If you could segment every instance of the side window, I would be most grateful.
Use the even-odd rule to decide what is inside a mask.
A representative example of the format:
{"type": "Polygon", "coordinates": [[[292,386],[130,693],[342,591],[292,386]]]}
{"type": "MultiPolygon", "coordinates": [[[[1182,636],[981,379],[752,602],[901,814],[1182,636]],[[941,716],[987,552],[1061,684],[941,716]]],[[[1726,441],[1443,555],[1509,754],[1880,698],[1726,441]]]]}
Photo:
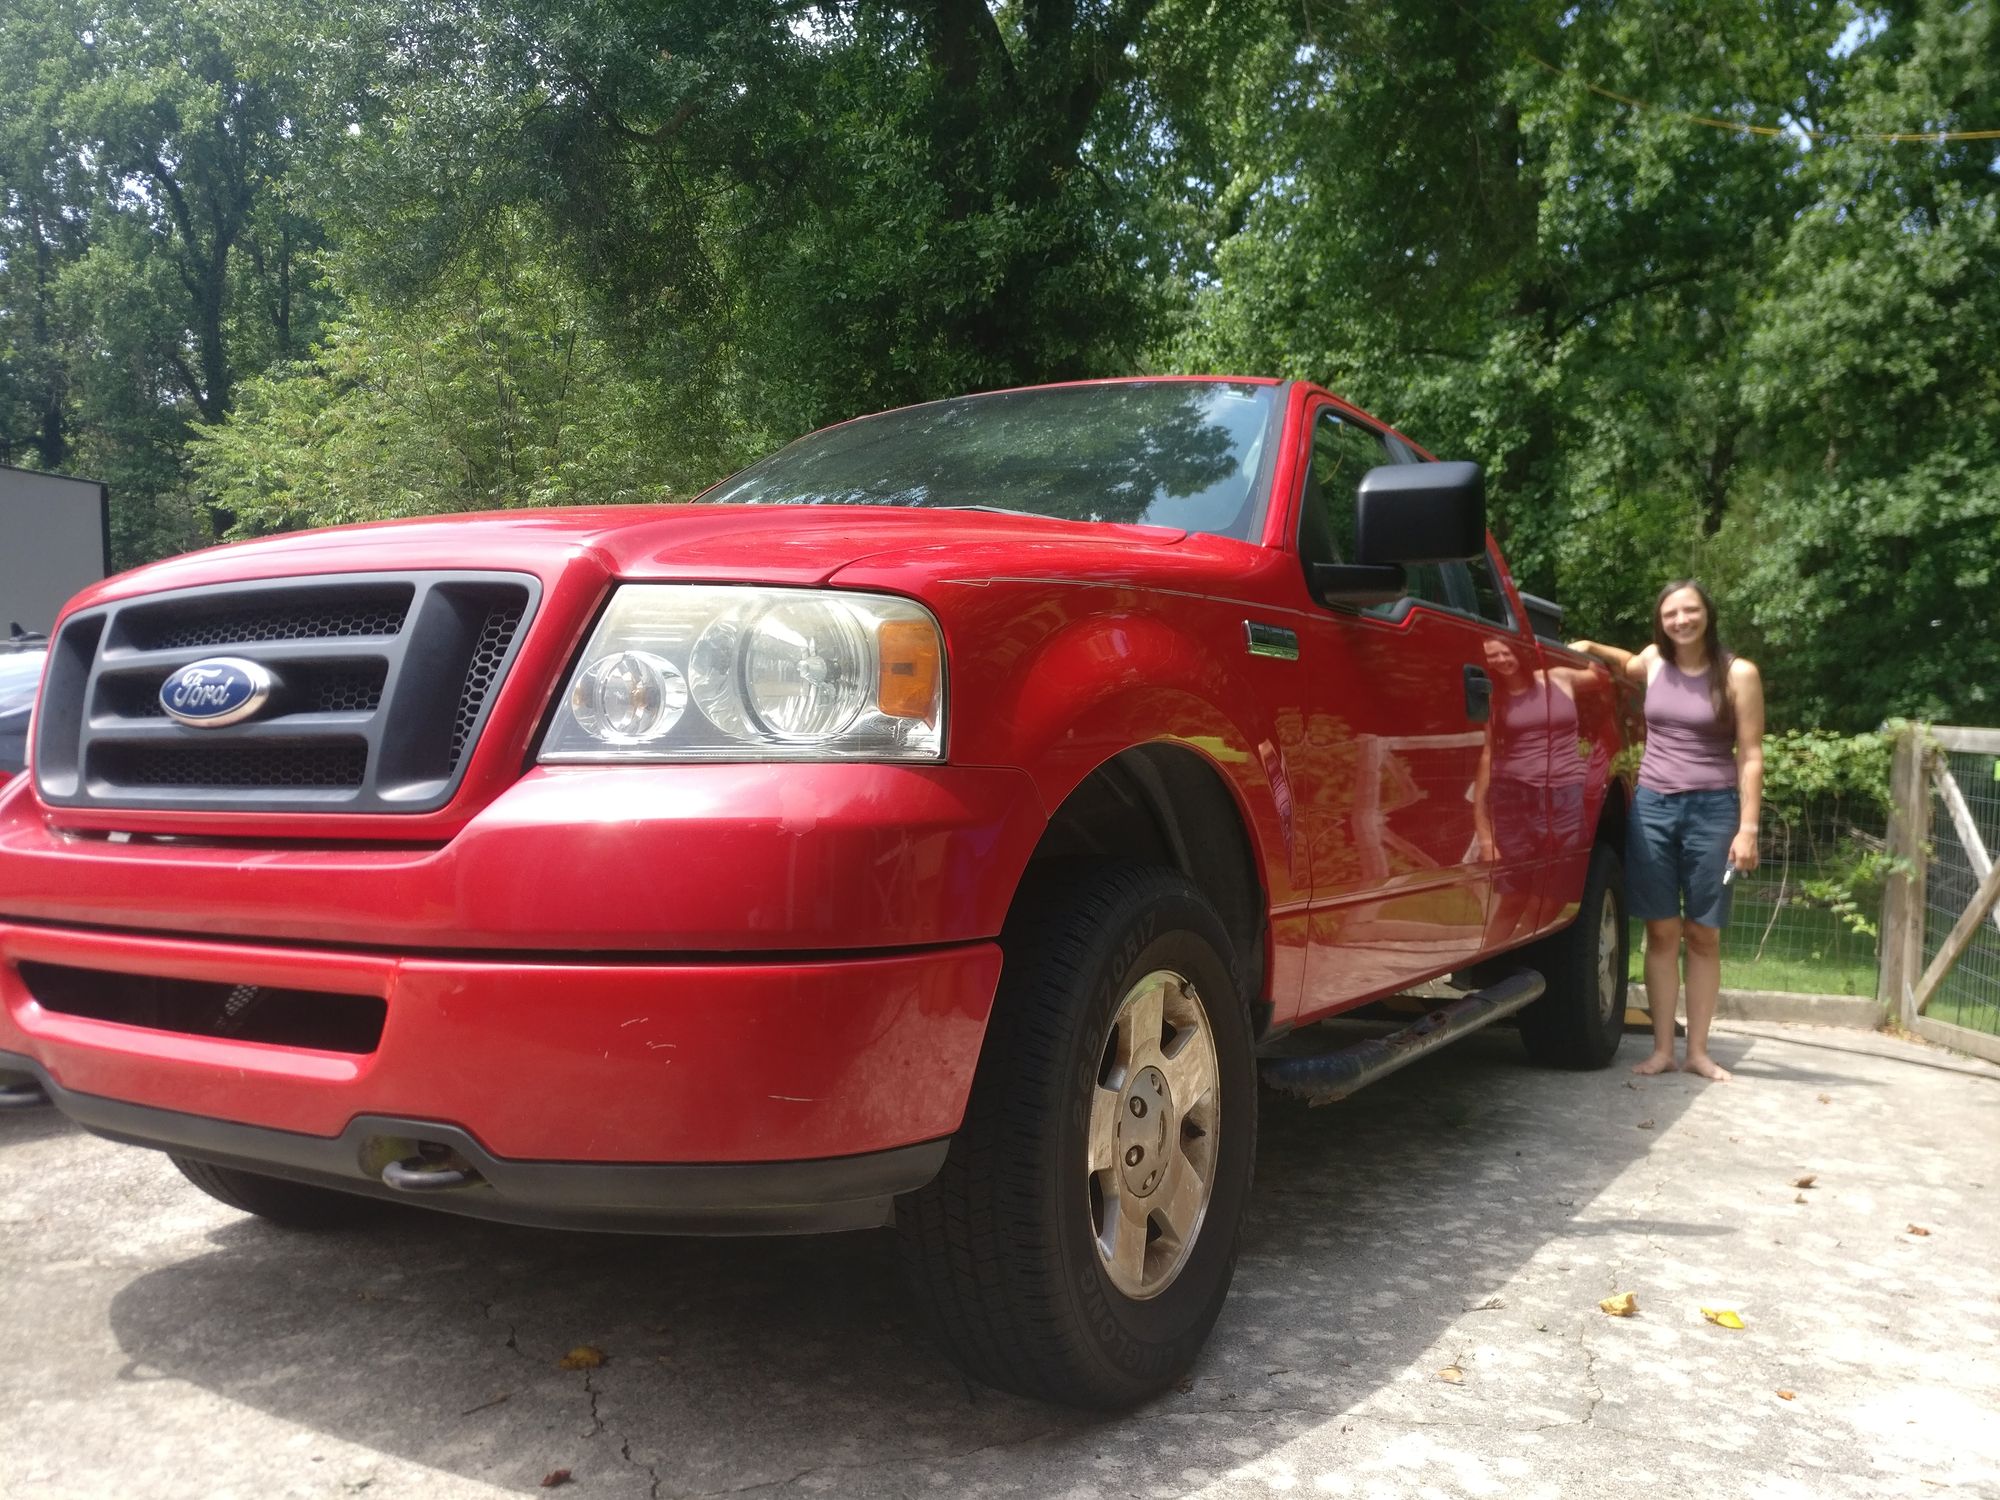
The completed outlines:
{"type": "MultiPolygon", "coordinates": [[[[1361,477],[1372,467],[1417,461],[1402,444],[1342,418],[1336,410],[1324,410],[1314,423],[1312,455],[1303,499],[1299,546],[1305,561],[1352,561],[1355,529],[1354,496],[1361,477]]],[[[1406,567],[1408,599],[1447,608],[1458,607],[1449,590],[1446,567],[1424,564],[1406,567]]],[[[1398,614],[1406,606],[1401,602],[1366,606],[1362,612],[1377,616],[1398,614]]]]}
{"type": "Polygon", "coordinates": [[[1324,409],[1315,420],[1311,456],[1302,507],[1299,549],[1309,565],[1315,561],[1351,561],[1354,541],[1354,496],[1361,477],[1370,469],[1393,461],[1380,437],[1363,427],[1343,420],[1338,412],[1324,409]]]}
{"type": "Polygon", "coordinates": [[[1513,617],[1489,553],[1483,553],[1468,564],[1477,615],[1483,620],[1511,629],[1514,625],[1513,617]]]}

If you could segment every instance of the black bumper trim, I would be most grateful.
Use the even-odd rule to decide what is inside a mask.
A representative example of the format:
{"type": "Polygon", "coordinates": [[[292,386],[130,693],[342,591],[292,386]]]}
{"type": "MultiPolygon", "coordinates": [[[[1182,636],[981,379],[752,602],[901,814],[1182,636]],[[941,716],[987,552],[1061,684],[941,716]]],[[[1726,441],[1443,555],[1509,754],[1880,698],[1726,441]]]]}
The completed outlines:
{"type": "Polygon", "coordinates": [[[385,1116],[357,1116],[337,1138],[313,1136],[125,1102],[63,1088],[32,1058],[0,1051],[0,1071],[31,1074],[51,1100],[78,1125],[105,1138],[304,1183],[481,1218],[531,1226],[645,1233],[721,1235],[811,1233],[879,1227],[891,1221],[893,1198],[928,1184],[943,1164],[949,1142],[943,1139],[848,1157],[759,1163],[605,1163],[510,1159],[493,1156],[467,1131],[448,1124],[385,1116]],[[420,1143],[447,1148],[472,1167],[481,1180],[467,1187],[418,1195],[389,1188],[379,1179],[382,1166],[413,1154],[420,1143]]]}

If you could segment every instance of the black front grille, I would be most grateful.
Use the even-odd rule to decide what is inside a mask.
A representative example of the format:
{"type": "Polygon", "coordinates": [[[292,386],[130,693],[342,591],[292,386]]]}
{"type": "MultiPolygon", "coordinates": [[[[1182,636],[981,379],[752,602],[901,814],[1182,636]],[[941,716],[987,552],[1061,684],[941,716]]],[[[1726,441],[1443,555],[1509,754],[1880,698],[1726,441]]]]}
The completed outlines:
{"type": "Polygon", "coordinates": [[[26,961],[18,966],[22,981],[38,1003],[47,1011],[177,1033],[356,1054],[376,1051],[386,1018],[386,1003],[381,997],[135,975],[26,961]]]}
{"type": "Polygon", "coordinates": [[[36,773],[43,798],[55,806],[393,812],[424,812],[442,805],[455,789],[533,614],[540,588],[523,574],[437,573],[269,581],[145,596],[80,613],[67,621],[54,644],[37,726],[36,773]],[[217,657],[237,657],[263,668],[273,681],[267,702],[247,720],[225,726],[184,725],[160,704],[161,685],[190,665],[217,657]]]}
{"type": "Polygon", "coordinates": [[[358,789],[364,782],[367,758],[366,744],[356,742],[198,746],[104,745],[95,748],[90,764],[93,779],[112,786],[185,788],[299,788],[358,789]]]}
{"type": "Polygon", "coordinates": [[[462,759],[492,688],[497,680],[521,621],[522,605],[512,604],[494,608],[488,614],[475,645],[459,695],[451,742],[451,764],[455,767],[462,759]]]}
{"type": "MultiPolygon", "coordinates": [[[[387,672],[386,661],[356,665],[305,665],[287,668],[284,674],[285,694],[280,707],[295,712],[336,713],[372,712],[380,705],[387,672]]],[[[96,703],[101,710],[118,718],[164,719],[168,716],[160,698],[160,690],[170,673],[157,671],[101,678],[96,703]]]]}
{"type": "Polygon", "coordinates": [[[327,592],[317,597],[214,608],[141,607],[130,610],[125,625],[130,642],[144,650],[161,650],[268,642],[397,635],[402,630],[414,592],[408,584],[384,588],[327,592]]]}

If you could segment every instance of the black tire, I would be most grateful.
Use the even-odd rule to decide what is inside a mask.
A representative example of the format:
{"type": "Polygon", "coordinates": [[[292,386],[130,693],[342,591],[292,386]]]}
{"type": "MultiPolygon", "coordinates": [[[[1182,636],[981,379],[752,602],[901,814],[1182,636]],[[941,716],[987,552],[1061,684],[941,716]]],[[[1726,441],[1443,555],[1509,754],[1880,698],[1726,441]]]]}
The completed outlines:
{"type": "Polygon", "coordinates": [[[1183,876],[1160,868],[1086,866],[1041,879],[1018,899],[1001,939],[1006,961],[966,1114],[937,1180],[898,1203],[898,1224],[910,1278],[949,1354],[975,1378],[1024,1396],[1108,1410],[1127,1407],[1173,1384],[1195,1359],[1223,1304],[1234,1269],[1254,1162],[1257,1094],[1248,1011],[1234,983],[1231,944],[1215,911],[1183,876]],[[1150,1125],[1139,1091],[1168,1075],[1142,1064],[1147,1054],[1213,1082],[1155,1095],[1150,1125]],[[1137,1052],[1146,1016],[1138,980],[1159,977],[1167,1023],[1155,1037],[1156,1055],[1137,1052]],[[1112,1167],[1091,1170],[1092,1119],[1118,1122],[1112,1167]],[[1140,1271],[1100,1250],[1100,1232],[1136,1251],[1140,1271]],[[1207,1182],[1205,1208],[1189,1214],[1184,1172],[1195,1183],[1207,1182]],[[1191,1044],[1204,1029],[1213,1050],[1196,1058],[1191,1044]],[[1137,1176],[1151,1162],[1166,1174],[1151,1181],[1137,1176]],[[1175,1216],[1192,1223],[1191,1234],[1171,1232],[1175,1216]],[[1138,1277],[1136,1298],[1113,1280],[1138,1277]],[[1144,1223],[1144,1234],[1125,1239],[1127,1222],[1144,1223]]]}
{"type": "Polygon", "coordinates": [[[1623,1038],[1629,941],[1622,862],[1612,849],[1600,843],[1593,849],[1578,915],[1569,927],[1520,951],[1519,960],[1542,973],[1548,986],[1542,997],[1519,1013],[1520,1034],[1531,1059],[1539,1064],[1578,1070],[1602,1069],[1611,1063],[1623,1038]]]}
{"type": "Polygon", "coordinates": [[[394,1206],[370,1198],[171,1154],[169,1158],[186,1179],[210,1196],[231,1207],[288,1228],[319,1230],[344,1228],[374,1222],[394,1206]]]}

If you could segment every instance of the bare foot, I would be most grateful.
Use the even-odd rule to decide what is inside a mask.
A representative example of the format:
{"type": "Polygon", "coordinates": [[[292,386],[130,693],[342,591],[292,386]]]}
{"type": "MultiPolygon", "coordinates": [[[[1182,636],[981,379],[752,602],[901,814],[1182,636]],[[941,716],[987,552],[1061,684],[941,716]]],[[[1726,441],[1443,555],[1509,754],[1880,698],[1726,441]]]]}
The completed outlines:
{"type": "Polygon", "coordinates": [[[1711,1081],[1721,1082],[1732,1080],[1733,1074],[1704,1054],[1697,1056],[1690,1056],[1683,1066],[1683,1071],[1697,1074],[1711,1081]]]}
{"type": "Polygon", "coordinates": [[[1656,1052],[1645,1060],[1633,1066],[1631,1070],[1635,1075],[1650,1076],[1674,1070],[1675,1062],[1672,1052],[1656,1052]]]}

